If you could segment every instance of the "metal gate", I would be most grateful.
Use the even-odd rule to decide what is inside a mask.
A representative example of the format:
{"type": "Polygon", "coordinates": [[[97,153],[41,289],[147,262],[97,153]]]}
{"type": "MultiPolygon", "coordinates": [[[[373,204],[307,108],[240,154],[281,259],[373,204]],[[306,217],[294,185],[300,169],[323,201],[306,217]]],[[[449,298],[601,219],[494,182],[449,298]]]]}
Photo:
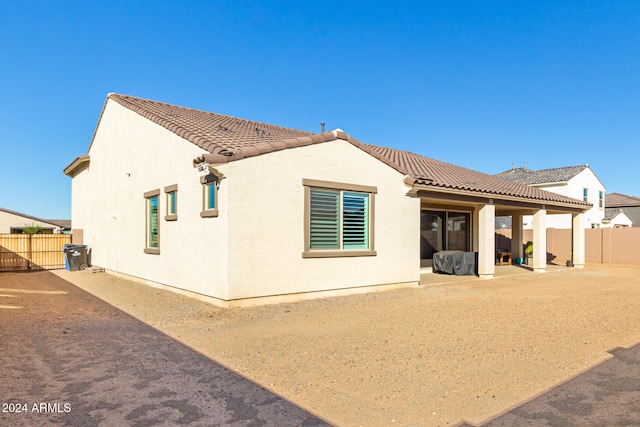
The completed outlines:
{"type": "Polygon", "coordinates": [[[65,260],[62,250],[65,244],[71,244],[71,235],[61,234],[35,234],[31,235],[23,234],[0,234],[0,271],[22,271],[39,270],[60,269],[65,268],[65,260]]]}

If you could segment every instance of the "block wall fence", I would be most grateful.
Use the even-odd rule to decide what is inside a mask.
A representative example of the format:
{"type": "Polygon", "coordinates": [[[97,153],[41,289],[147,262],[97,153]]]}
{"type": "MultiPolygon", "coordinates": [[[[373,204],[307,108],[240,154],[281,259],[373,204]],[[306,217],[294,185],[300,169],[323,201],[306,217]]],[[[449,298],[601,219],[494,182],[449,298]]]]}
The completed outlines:
{"type": "MultiPolygon", "coordinates": [[[[628,228],[609,228],[585,229],[585,262],[590,263],[617,264],[629,264],[640,265],[640,227],[632,227],[628,228]]],[[[571,259],[571,230],[548,228],[547,233],[547,261],[552,264],[565,265],[567,260],[571,259]]],[[[511,246],[512,229],[500,229],[496,231],[495,238],[496,249],[510,250],[511,246]]],[[[533,241],[533,232],[529,229],[525,229],[522,242],[533,241]]]]}

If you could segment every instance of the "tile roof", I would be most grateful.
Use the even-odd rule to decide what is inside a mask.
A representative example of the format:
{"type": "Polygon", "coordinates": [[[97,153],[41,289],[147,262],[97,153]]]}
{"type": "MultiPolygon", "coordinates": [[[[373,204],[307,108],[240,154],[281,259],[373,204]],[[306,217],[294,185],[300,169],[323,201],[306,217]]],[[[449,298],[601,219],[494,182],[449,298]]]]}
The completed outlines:
{"type": "Polygon", "coordinates": [[[580,165],[576,166],[572,166],[540,170],[531,170],[524,168],[516,168],[494,175],[502,178],[528,185],[535,185],[555,183],[566,182],[588,167],[588,165],[580,165]]]}
{"type": "Polygon", "coordinates": [[[193,160],[195,165],[204,162],[215,164],[233,161],[274,151],[341,139],[347,141],[407,176],[405,182],[410,185],[465,191],[487,195],[512,197],[565,204],[582,207],[592,207],[588,203],[494,176],[475,171],[405,151],[362,143],[339,130],[318,134],[187,108],[125,95],[110,94],[108,98],[169,130],[209,152],[193,160]]]}
{"type": "Polygon", "coordinates": [[[409,176],[406,182],[410,185],[418,184],[446,189],[466,191],[488,195],[516,197],[541,201],[564,203],[592,207],[588,203],[530,186],[462,167],[409,152],[366,144],[362,144],[366,148],[360,147],[367,151],[366,146],[372,153],[377,153],[380,159],[397,170],[409,176]]]}
{"type": "Polygon", "coordinates": [[[282,140],[289,138],[295,138],[313,135],[309,132],[213,113],[125,95],[110,94],[108,98],[169,130],[200,147],[213,154],[220,154],[245,150],[253,151],[256,147],[266,147],[271,145],[280,146],[282,140]]]}
{"type": "Polygon", "coordinates": [[[618,214],[622,213],[622,209],[620,208],[606,208],[605,211],[605,215],[603,219],[606,220],[610,221],[614,219],[618,214]]]}
{"type": "Polygon", "coordinates": [[[618,193],[610,193],[605,195],[605,207],[621,207],[640,206],[640,198],[634,196],[630,196],[618,193]]]}

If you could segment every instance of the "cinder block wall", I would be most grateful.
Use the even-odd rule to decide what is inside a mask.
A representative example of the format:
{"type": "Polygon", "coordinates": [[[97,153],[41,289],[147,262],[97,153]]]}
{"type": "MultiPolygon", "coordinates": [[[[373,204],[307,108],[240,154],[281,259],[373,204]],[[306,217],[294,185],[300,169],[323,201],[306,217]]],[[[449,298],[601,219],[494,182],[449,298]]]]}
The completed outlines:
{"type": "MultiPolygon", "coordinates": [[[[585,229],[585,262],[590,263],[621,264],[633,264],[640,265],[640,227],[633,227],[629,228],[611,228],[585,229]]],[[[555,229],[549,228],[547,232],[547,259],[550,263],[564,265],[571,257],[571,229],[555,229]]],[[[511,229],[496,230],[496,248],[510,249],[512,233],[511,229]]],[[[524,230],[523,242],[532,241],[532,230],[524,230]]]]}
{"type": "Polygon", "coordinates": [[[631,227],[629,228],[613,228],[591,229],[586,230],[586,243],[589,250],[586,261],[618,264],[640,264],[640,227],[631,227]],[[591,254],[595,255],[593,259],[589,258],[591,254]],[[597,259],[599,254],[600,260],[597,259]]]}

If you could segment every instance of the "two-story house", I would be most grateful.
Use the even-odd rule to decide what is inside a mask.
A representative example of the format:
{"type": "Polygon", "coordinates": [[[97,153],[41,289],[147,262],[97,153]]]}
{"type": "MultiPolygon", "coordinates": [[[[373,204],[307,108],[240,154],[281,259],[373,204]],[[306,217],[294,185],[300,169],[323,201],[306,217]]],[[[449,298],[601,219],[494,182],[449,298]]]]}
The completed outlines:
{"type": "MultiPolygon", "coordinates": [[[[587,164],[582,165],[539,170],[530,170],[525,167],[519,168],[513,168],[495,175],[495,176],[576,199],[592,204],[592,208],[585,213],[585,228],[597,228],[601,227],[605,218],[605,186],[587,164]]],[[[547,228],[570,229],[572,225],[571,215],[554,215],[547,220],[547,228]]],[[[524,216],[524,228],[532,228],[532,216],[524,216]]]]}

